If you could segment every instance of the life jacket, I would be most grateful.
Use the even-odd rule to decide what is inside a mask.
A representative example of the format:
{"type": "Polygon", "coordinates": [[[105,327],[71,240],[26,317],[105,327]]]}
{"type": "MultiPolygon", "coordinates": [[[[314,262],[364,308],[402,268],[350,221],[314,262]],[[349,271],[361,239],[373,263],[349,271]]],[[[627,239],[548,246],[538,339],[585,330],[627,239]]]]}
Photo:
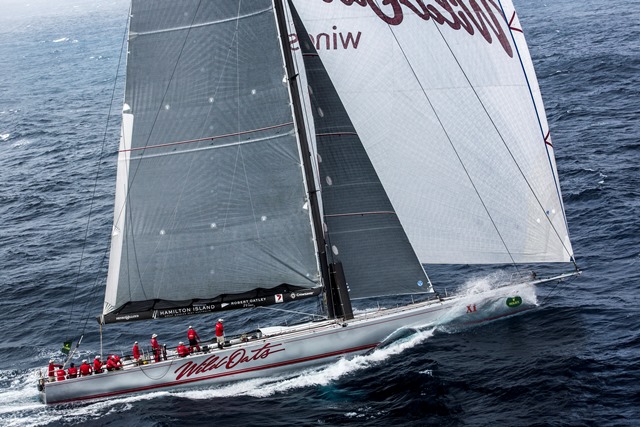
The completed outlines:
{"type": "Polygon", "coordinates": [[[196,338],[196,334],[194,330],[193,329],[189,329],[188,332],[188,339],[190,340],[194,340],[196,338]]]}
{"type": "Polygon", "coordinates": [[[66,373],[64,369],[61,368],[56,371],[56,373],[57,381],[61,381],[66,379],[66,373]]]}
{"type": "Polygon", "coordinates": [[[93,370],[94,368],[95,373],[102,373],[102,367],[103,365],[101,361],[97,359],[94,360],[94,365],[93,370]]]}
{"type": "Polygon", "coordinates": [[[69,378],[76,378],[78,373],[78,369],[74,367],[70,367],[69,369],[68,367],[68,374],[69,378]]]}
{"type": "Polygon", "coordinates": [[[179,345],[177,348],[178,355],[181,357],[185,357],[185,356],[189,355],[189,351],[187,347],[183,345],[179,345]]]}
{"type": "Polygon", "coordinates": [[[87,363],[82,363],[80,367],[80,372],[82,376],[90,375],[91,373],[91,366],[87,363]]]}
{"type": "Polygon", "coordinates": [[[224,334],[224,328],[222,323],[218,322],[216,325],[215,329],[215,333],[217,337],[225,335],[224,334]]]}
{"type": "Polygon", "coordinates": [[[115,370],[116,369],[116,365],[115,361],[111,358],[109,358],[106,364],[106,369],[109,371],[115,370]]]}

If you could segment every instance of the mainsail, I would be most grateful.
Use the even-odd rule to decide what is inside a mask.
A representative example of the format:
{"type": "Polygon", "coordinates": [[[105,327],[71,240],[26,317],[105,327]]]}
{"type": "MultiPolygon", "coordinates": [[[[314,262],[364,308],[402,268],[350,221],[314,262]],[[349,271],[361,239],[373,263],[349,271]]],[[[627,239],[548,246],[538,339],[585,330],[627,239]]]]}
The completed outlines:
{"type": "Polygon", "coordinates": [[[321,281],[300,153],[295,133],[288,89],[283,83],[282,57],[271,0],[240,1],[133,0],[131,10],[123,129],[119,153],[114,226],[103,316],[105,322],[167,316],[278,302],[285,298],[318,293],[321,281]]]}
{"type": "MultiPolygon", "coordinates": [[[[311,41],[367,155],[415,252],[422,263],[442,263],[451,264],[565,262],[571,260],[573,255],[568,233],[548,126],[527,46],[511,1],[490,0],[479,2],[473,0],[409,2],[399,1],[293,0],[311,41]]],[[[290,39],[295,50],[306,44],[297,34],[290,39]]],[[[326,176],[320,176],[323,192],[327,192],[326,176]]],[[[318,138],[318,150],[322,153],[323,138],[318,138]]]]}

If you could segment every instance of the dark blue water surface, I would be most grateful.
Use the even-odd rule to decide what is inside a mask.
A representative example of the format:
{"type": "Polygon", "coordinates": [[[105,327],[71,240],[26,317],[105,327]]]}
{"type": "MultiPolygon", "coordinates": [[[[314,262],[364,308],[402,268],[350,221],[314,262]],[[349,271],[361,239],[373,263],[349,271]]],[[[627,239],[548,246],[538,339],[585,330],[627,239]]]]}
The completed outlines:
{"type": "MultiPolygon", "coordinates": [[[[549,118],[574,249],[584,275],[559,287],[539,289],[540,308],[517,317],[464,330],[416,332],[374,354],[287,376],[186,392],[161,392],[74,405],[47,407],[39,403],[33,369],[60,355],[61,342],[87,331],[78,357],[90,357],[101,349],[94,317],[101,311],[108,239],[111,229],[115,166],[123,81],[116,78],[128,11],[127,0],[78,0],[42,1],[1,0],[0,11],[0,329],[0,425],[240,425],[487,426],[640,426],[640,93],[640,2],[615,0],[520,0],[515,3],[532,52],[549,118]]],[[[211,335],[212,319],[204,318],[107,327],[104,352],[124,347],[156,330],[167,342],[180,340],[190,321],[205,335],[211,335]]],[[[240,331],[260,316],[267,320],[271,313],[229,315],[231,332],[240,331]]],[[[453,286],[451,278],[434,276],[434,281],[453,286]]]]}

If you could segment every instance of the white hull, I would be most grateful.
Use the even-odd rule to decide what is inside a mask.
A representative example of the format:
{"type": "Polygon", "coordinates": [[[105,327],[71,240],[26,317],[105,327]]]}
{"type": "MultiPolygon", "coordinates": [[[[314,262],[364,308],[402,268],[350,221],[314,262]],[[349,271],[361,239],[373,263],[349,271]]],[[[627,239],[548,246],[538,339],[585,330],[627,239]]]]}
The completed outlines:
{"type": "Polygon", "coordinates": [[[170,358],[165,361],[138,366],[128,365],[122,370],[45,384],[40,396],[44,403],[51,404],[104,398],[116,395],[185,387],[211,385],[272,375],[276,373],[334,361],[339,358],[351,356],[374,349],[395,331],[402,328],[473,324],[513,315],[534,307],[536,303],[533,283],[509,286],[469,296],[432,300],[410,306],[375,311],[357,315],[355,319],[345,322],[333,320],[303,324],[288,328],[262,328],[263,336],[206,353],[199,353],[183,358],[170,358]],[[506,305],[506,298],[520,296],[523,302],[514,308],[506,305]]]}

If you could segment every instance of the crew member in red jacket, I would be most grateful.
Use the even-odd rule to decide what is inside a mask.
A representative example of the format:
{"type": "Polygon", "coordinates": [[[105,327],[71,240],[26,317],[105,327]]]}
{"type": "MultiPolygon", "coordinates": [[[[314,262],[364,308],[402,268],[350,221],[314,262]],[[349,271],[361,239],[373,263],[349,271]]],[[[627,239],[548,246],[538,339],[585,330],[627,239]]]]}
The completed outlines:
{"type": "Polygon", "coordinates": [[[66,372],[63,368],[62,365],[56,372],[56,381],[61,381],[66,379],[66,372]]]}
{"type": "Polygon", "coordinates": [[[117,369],[113,354],[112,356],[109,356],[106,363],[106,367],[107,371],[113,371],[117,369]]]}
{"type": "Polygon", "coordinates": [[[55,374],[56,368],[62,368],[62,365],[54,363],[55,362],[52,358],[49,362],[48,369],[48,377],[50,382],[56,381],[55,380],[55,374]]]}
{"type": "Polygon", "coordinates": [[[118,370],[122,369],[123,365],[123,364],[120,358],[116,353],[115,355],[114,353],[113,358],[116,368],[116,370],[118,370]]]}
{"type": "Polygon", "coordinates": [[[154,356],[155,362],[159,362],[160,360],[161,349],[159,344],[157,341],[157,334],[153,333],[151,340],[151,345],[154,356]]]}
{"type": "Polygon", "coordinates": [[[215,333],[217,341],[218,347],[220,349],[222,349],[224,345],[225,340],[224,333],[223,320],[221,317],[216,324],[215,329],[215,333]]]}
{"type": "Polygon", "coordinates": [[[187,335],[189,342],[189,350],[192,354],[195,351],[200,351],[200,347],[199,344],[200,338],[195,330],[192,326],[189,326],[188,333],[187,331],[187,335]]]}
{"type": "Polygon", "coordinates": [[[76,368],[74,363],[71,363],[69,369],[68,367],[67,374],[68,374],[67,378],[76,378],[78,375],[78,369],[76,368]]]}
{"type": "Polygon", "coordinates": [[[92,374],[92,370],[91,365],[90,366],[85,358],[82,362],[82,363],[80,366],[80,375],[83,376],[87,376],[92,374]]]}
{"type": "Polygon", "coordinates": [[[139,348],[138,343],[139,342],[135,341],[133,347],[132,352],[134,360],[137,363],[139,363],[141,355],[140,352],[139,348]]]}
{"type": "Polygon", "coordinates": [[[94,360],[93,367],[93,372],[97,374],[102,373],[103,371],[102,366],[103,368],[103,364],[101,360],[99,355],[97,355],[94,360]]]}
{"type": "Polygon", "coordinates": [[[190,353],[189,349],[185,346],[183,342],[180,342],[176,350],[177,350],[178,356],[181,357],[185,357],[189,355],[190,353]]]}

